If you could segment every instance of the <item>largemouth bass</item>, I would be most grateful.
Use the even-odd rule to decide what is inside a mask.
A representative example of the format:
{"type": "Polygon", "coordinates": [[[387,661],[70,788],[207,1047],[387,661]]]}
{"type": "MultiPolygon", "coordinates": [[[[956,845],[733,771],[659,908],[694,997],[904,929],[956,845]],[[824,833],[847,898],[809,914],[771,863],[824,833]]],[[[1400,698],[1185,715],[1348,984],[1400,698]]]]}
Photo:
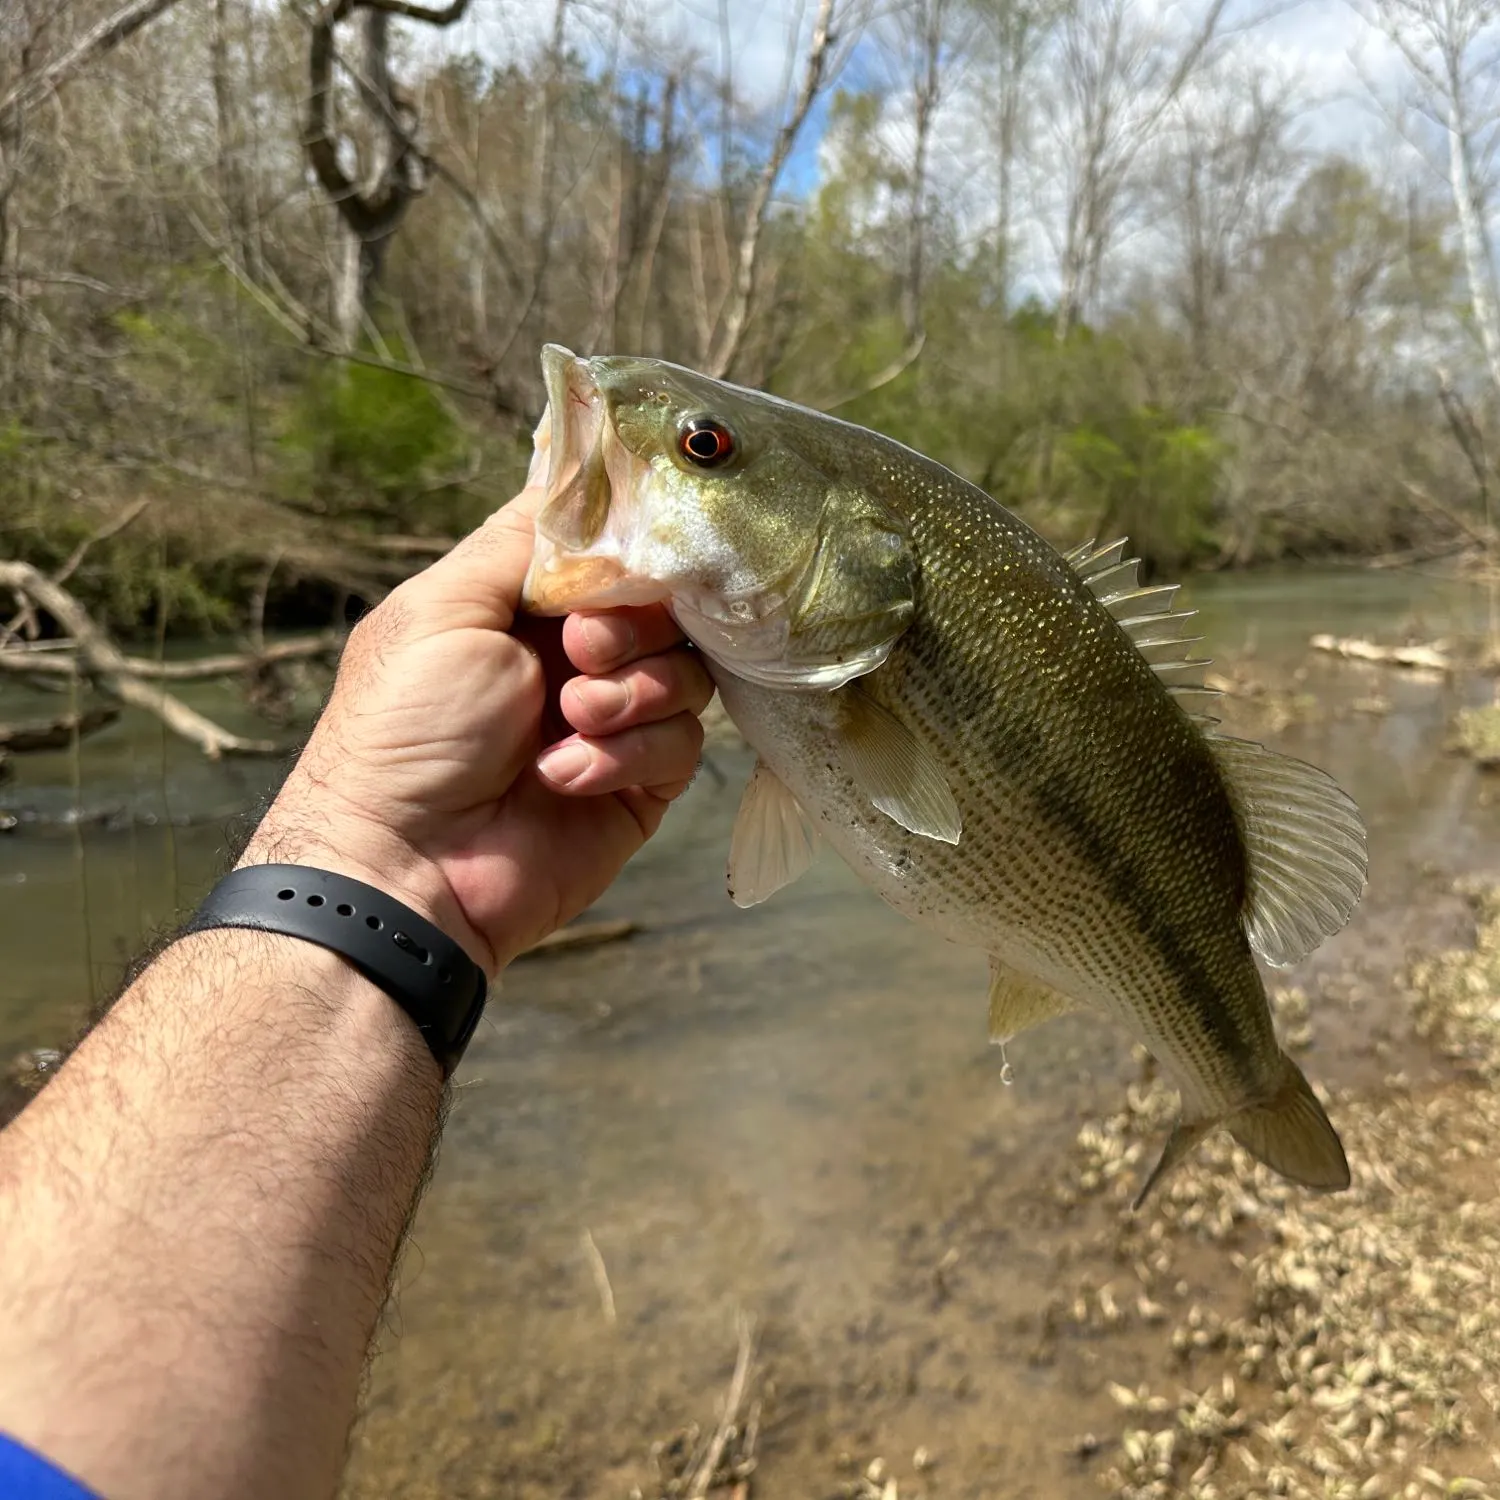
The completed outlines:
{"type": "Polygon", "coordinates": [[[523,605],[544,615],[663,600],[706,659],[728,714],[759,756],[731,835],[729,893],[742,906],[763,900],[799,876],[825,841],[895,910],[948,938],[990,954],[989,1029],[999,1042],[1057,1014],[1083,1007],[1118,1018],[1162,1063],[1181,1093],[1180,1117],[1142,1194],[1217,1125],[1282,1176],[1316,1189],[1344,1188],[1350,1176],[1339,1138],[1300,1070],[1278,1047],[1255,953],[1275,965],[1296,961],[1345,924],[1364,887],[1365,833],[1355,804],[1319,769],[1217,732],[1172,587],[1140,588],[1123,542],[1060,553],[990,496],[934,462],[875,432],[656,360],[616,356],[582,359],[552,345],[542,355],[550,405],[537,432],[531,483],[546,487],[523,605]]]}

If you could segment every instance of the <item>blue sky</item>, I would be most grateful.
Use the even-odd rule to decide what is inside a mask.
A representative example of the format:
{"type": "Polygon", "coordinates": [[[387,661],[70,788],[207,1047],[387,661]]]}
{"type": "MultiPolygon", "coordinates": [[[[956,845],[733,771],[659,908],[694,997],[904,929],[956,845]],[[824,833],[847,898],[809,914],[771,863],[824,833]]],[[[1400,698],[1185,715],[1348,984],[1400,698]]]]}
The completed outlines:
{"type": "MultiPolygon", "coordinates": [[[[1240,18],[1269,9],[1274,13],[1256,26],[1248,43],[1258,57],[1297,79],[1314,106],[1307,109],[1301,125],[1309,144],[1340,147],[1359,155],[1388,134],[1371,102],[1367,79],[1389,90],[1400,75],[1400,64],[1390,47],[1361,17],[1349,0],[1234,0],[1240,18]]],[[[770,115],[785,86],[788,42],[807,33],[815,0],[727,0],[735,85],[743,97],[770,115]]],[[[466,20],[443,34],[444,45],[475,50],[495,60],[535,53],[547,44],[556,0],[475,0],[466,20]]],[[[720,45],[719,0],[625,0],[634,33],[649,39],[651,54],[696,52],[706,64],[716,64],[720,45]]],[[[571,45],[603,60],[613,37],[614,0],[569,0],[568,35],[571,45]]],[[[825,97],[804,134],[782,184],[783,193],[806,192],[816,181],[819,143],[828,113],[825,97]]],[[[1141,0],[1149,8],[1192,15],[1194,0],[1141,0]]],[[[848,76],[857,78],[862,71],[858,54],[848,76]]]]}
{"type": "MultiPolygon", "coordinates": [[[[1403,85],[1404,67],[1394,50],[1354,7],[1370,0],[1232,0],[1231,17],[1263,16],[1240,40],[1241,54],[1295,82],[1296,97],[1306,102],[1295,127],[1298,141],[1309,150],[1339,150],[1362,161],[1378,175],[1394,181],[1423,180],[1424,170],[1382,114],[1375,96],[1394,101],[1403,85]]],[[[758,114],[768,140],[787,86],[789,46],[798,48],[809,27],[816,0],[726,0],[736,91],[758,114]]],[[[976,224],[994,212],[987,165],[976,166],[975,141],[987,107],[978,70],[940,118],[935,131],[933,167],[939,189],[960,217],[971,212],[976,224]]],[[[656,59],[695,52],[708,75],[718,63],[720,0],[625,0],[639,56],[656,59]]],[[[466,20],[442,34],[441,46],[475,51],[498,62],[546,47],[556,0],[475,0],[466,20]]],[[[1033,195],[1020,206],[1028,232],[1023,279],[1044,290],[1055,264],[1055,212],[1044,158],[1036,163],[1033,195]]],[[[568,0],[569,44],[603,64],[612,44],[617,0],[568,0]]],[[[825,95],[811,118],[777,189],[782,196],[800,196],[815,187],[830,101],[825,95]]],[[[1143,9],[1170,21],[1191,21],[1205,0],[1137,0],[1143,9]]],[[[874,72],[870,42],[844,75],[855,83],[874,72]]],[[[899,144],[903,125],[898,100],[888,109],[885,130],[899,144]]],[[[705,167],[712,168],[712,138],[704,142],[705,167]]],[[[1432,190],[1443,192],[1441,180],[1429,174],[1432,190]]]]}

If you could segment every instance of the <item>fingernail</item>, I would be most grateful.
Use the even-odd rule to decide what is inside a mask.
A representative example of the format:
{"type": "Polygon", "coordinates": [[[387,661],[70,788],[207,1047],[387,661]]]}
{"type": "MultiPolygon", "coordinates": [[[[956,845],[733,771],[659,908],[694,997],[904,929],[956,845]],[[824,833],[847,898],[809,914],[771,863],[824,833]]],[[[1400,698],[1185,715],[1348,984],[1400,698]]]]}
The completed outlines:
{"type": "Polygon", "coordinates": [[[576,683],[575,692],[579,693],[592,713],[603,719],[612,719],[625,711],[629,702],[629,691],[624,684],[614,680],[602,679],[584,679],[576,683]]]}
{"type": "Polygon", "coordinates": [[[593,655],[601,661],[612,661],[629,653],[633,648],[635,640],[634,627],[627,618],[620,616],[587,616],[582,620],[581,630],[585,644],[593,655]]]}
{"type": "Polygon", "coordinates": [[[588,770],[592,760],[590,750],[575,741],[556,746],[543,754],[537,762],[537,768],[541,775],[557,786],[567,786],[574,782],[588,770]]]}

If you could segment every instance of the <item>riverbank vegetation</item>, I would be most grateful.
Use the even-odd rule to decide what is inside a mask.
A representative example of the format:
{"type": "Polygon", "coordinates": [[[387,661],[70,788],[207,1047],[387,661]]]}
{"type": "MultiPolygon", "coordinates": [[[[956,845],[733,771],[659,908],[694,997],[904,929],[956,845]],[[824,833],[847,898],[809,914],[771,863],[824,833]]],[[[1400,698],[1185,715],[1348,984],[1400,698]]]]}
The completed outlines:
{"type": "Polygon", "coordinates": [[[1281,63],[1256,20],[1215,0],[909,0],[874,11],[857,0],[809,2],[770,83],[763,50],[741,58],[729,14],[553,0],[532,40],[516,29],[531,9],[476,0],[424,5],[372,0],[15,0],[0,11],[0,557],[59,575],[105,629],[132,637],[324,624],[418,565],[516,490],[542,403],[536,356],[541,343],[656,353],[886,430],[953,466],[1059,539],[1127,532],[1157,570],[1327,556],[1410,560],[1481,554],[1493,546],[1500,360],[1494,255],[1495,24],[1478,0],[1374,0],[1362,20],[1340,13],[1384,61],[1330,131],[1322,95],[1281,63]]]}

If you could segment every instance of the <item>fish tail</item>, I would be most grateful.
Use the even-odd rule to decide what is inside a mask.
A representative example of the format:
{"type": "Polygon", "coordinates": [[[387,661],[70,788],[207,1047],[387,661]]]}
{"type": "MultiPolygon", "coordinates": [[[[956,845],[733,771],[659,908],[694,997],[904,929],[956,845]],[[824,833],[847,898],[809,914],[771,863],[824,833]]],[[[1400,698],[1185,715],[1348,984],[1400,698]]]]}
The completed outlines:
{"type": "Polygon", "coordinates": [[[1268,1100],[1219,1120],[1178,1120],[1157,1163],[1132,1205],[1138,1211],[1152,1190],[1220,1123],[1226,1127],[1236,1141],[1257,1159],[1291,1181],[1313,1188],[1333,1191],[1349,1187],[1350,1170],[1339,1137],[1300,1069],[1282,1052],[1280,1082],[1268,1100]]]}
{"type": "Polygon", "coordinates": [[[1350,1172],[1341,1141],[1299,1067],[1283,1053],[1281,1083],[1268,1100],[1223,1121],[1237,1142],[1260,1161],[1293,1182],[1316,1189],[1337,1190],[1350,1186],[1350,1172]]]}

